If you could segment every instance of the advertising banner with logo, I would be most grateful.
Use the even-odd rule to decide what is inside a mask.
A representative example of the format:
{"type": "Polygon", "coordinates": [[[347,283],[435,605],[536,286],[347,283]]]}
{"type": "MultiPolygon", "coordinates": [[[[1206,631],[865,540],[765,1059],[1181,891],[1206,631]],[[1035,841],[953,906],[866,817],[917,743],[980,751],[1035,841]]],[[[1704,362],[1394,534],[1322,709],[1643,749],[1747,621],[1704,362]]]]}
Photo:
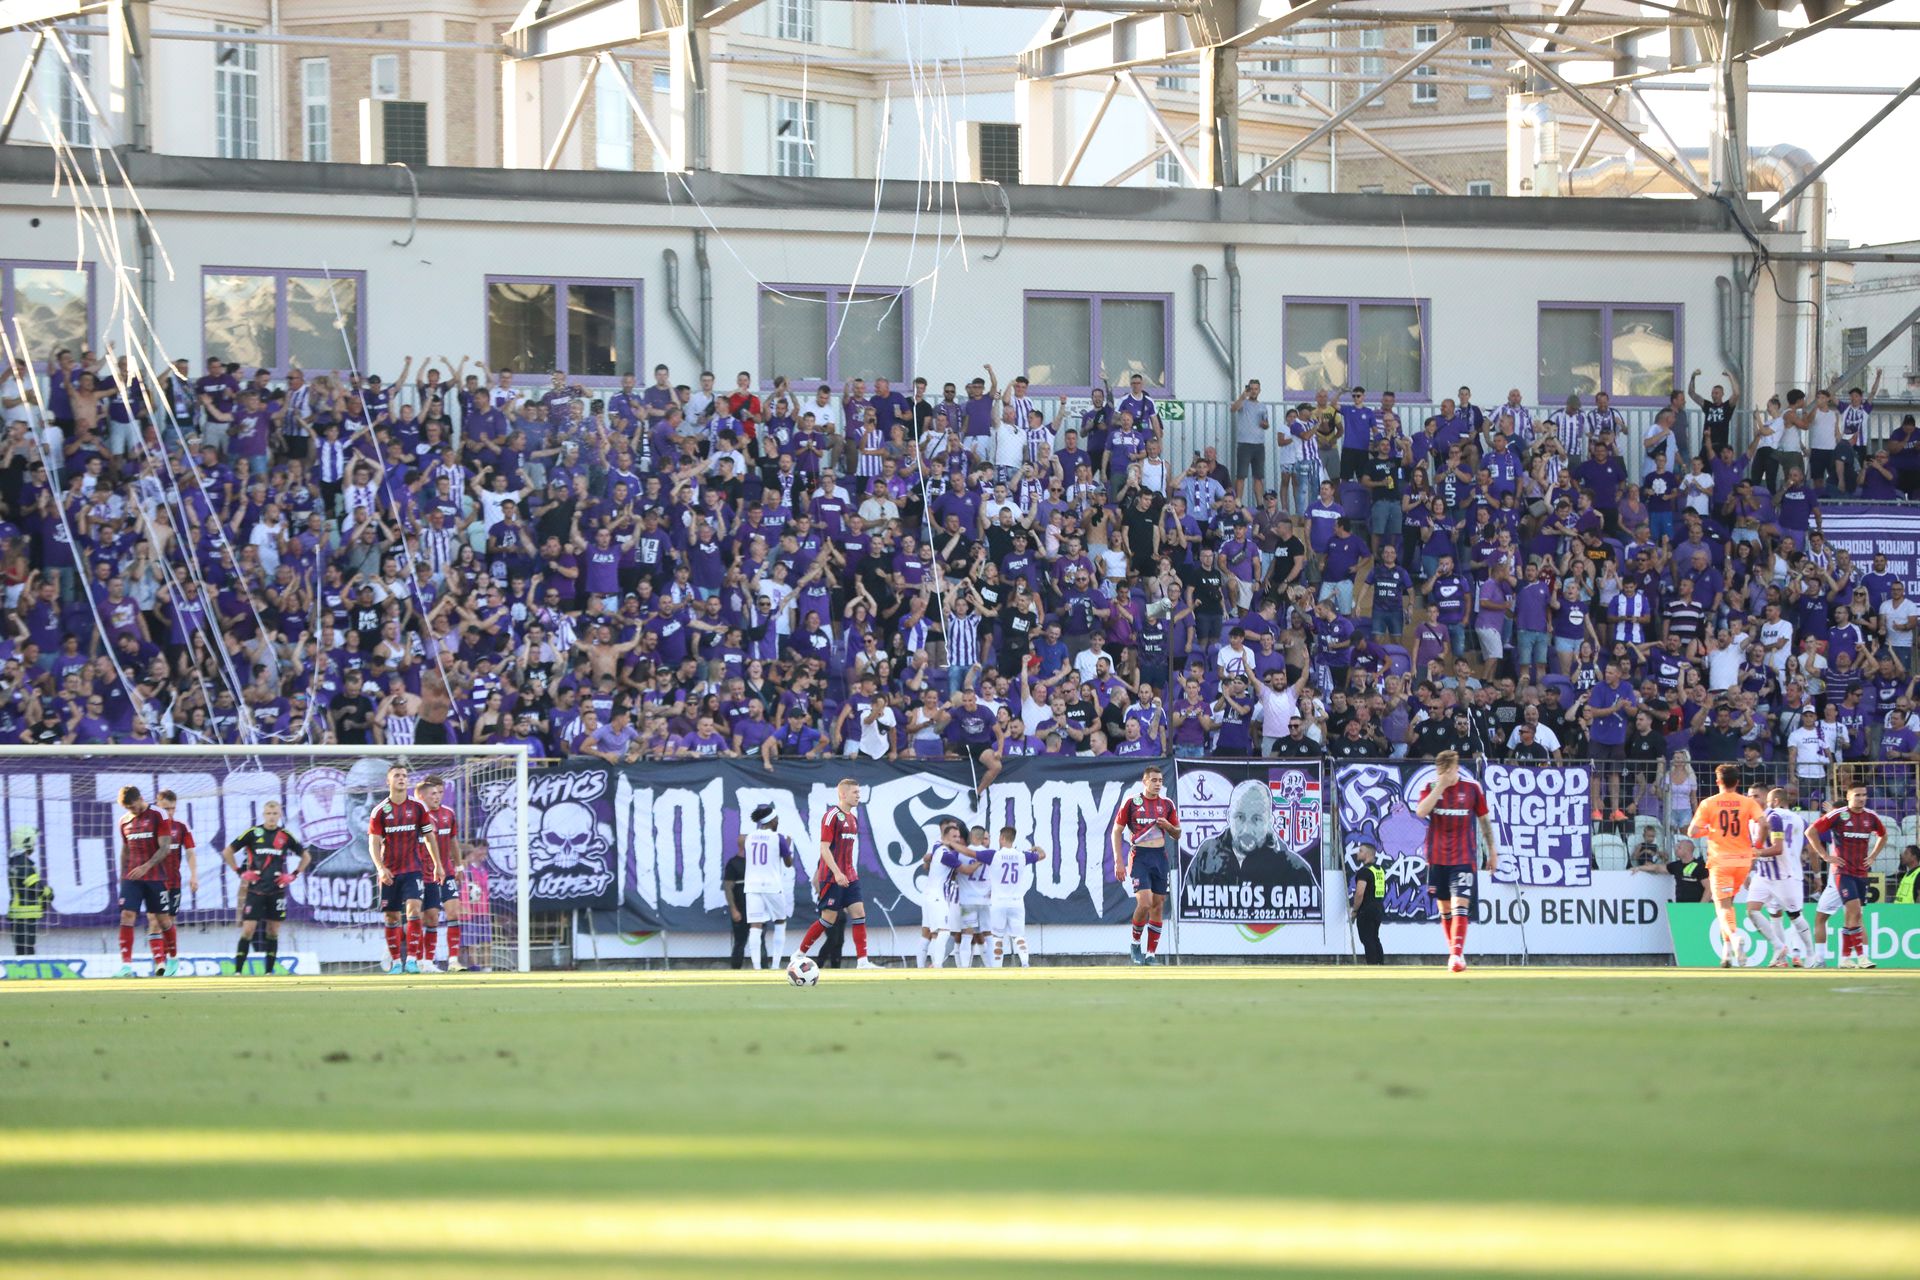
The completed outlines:
{"type": "Polygon", "coordinates": [[[796,896],[797,914],[810,919],[814,895],[808,877],[818,863],[818,832],[840,778],[853,777],[861,786],[859,867],[869,921],[918,928],[926,878],[922,862],[945,816],[987,828],[994,843],[1003,825],[1045,850],[1027,906],[1028,922],[1037,926],[1125,921],[1133,903],[1113,877],[1108,842],[1115,811],[1139,783],[1143,762],[1026,758],[1013,761],[982,799],[973,797],[971,776],[963,763],[782,762],[776,774],[753,760],[717,759],[571,771],[606,779],[591,802],[574,798],[594,788],[586,780],[568,783],[568,803],[583,804],[589,813],[568,812],[558,829],[549,821],[557,806],[549,804],[532,826],[531,873],[537,878],[600,863],[600,850],[619,850],[613,869],[621,907],[620,930],[722,931],[728,927],[721,875],[738,842],[746,815],[763,802],[773,804],[780,831],[794,839],[802,854],[796,896]]]}
{"type": "Polygon", "coordinates": [[[1182,922],[1267,926],[1321,921],[1324,914],[1321,871],[1322,797],[1320,762],[1176,760],[1175,793],[1181,828],[1177,915],[1182,922]]]}
{"type": "MultiPolygon", "coordinates": [[[[0,978],[17,980],[32,979],[109,979],[117,976],[122,964],[117,954],[62,954],[0,957],[0,978]]],[[[195,977],[233,976],[236,972],[231,955],[185,954],[178,957],[183,976],[195,977]]],[[[317,974],[322,971],[319,954],[304,952],[279,952],[277,970],[283,974],[317,974]]],[[[137,959],[133,965],[136,975],[143,979],[151,977],[153,966],[150,959],[137,959]]],[[[264,974],[264,959],[256,956],[248,961],[245,973],[264,974]]]]}
{"type": "MultiPolygon", "coordinates": [[[[1920,968],[1920,905],[1868,903],[1863,910],[1868,955],[1879,968],[1920,968]]],[[[1706,903],[1669,904],[1667,910],[1675,963],[1680,967],[1718,967],[1725,945],[1712,906],[1706,903]]],[[[1747,920],[1743,910],[1741,919],[1746,938],[1746,966],[1766,966],[1773,957],[1770,943],[1747,920]]],[[[1830,921],[1829,952],[1838,952],[1838,919],[1830,921]]],[[[1811,928],[1815,913],[1814,904],[1807,904],[1803,915],[1811,928]]]]}
{"type": "Polygon", "coordinates": [[[1920,510],[1909,504],[1873,504],[1823,501],[1820,505],[1823,532],[1830,547],[1848,549],[1858,570],[1869,571],[1876,553],[1888,556],[1888,571],[1904,580],[1909,594],[1920,595],[1920,510]]]}
{"type": "MultiPolygon", "coordinates": [[[[1489,764],[1477,768],[1463,767],[1462,775],[1480,783],[1487,796],[1490,820],[1502,855],[1498,869],[1484,884],[1513,884],[1525,887],[1580,889],[1593,881],[1589,790],[1591,771],[1584,765],[1537,767],[1489,764]]],[[[1434,917],[1433,901],[1426,890],[1424,845],[1427,823],[1415,815],[1415,805],[1435,774],[1431,762],[1384,761],[1342,764],[1335,771],[1340,850],[1348,867],[1356,864],[1353,855],[1362,843],[1374,848],[1389,877],[1386,920],[1427,920],[1434,917]]]]}

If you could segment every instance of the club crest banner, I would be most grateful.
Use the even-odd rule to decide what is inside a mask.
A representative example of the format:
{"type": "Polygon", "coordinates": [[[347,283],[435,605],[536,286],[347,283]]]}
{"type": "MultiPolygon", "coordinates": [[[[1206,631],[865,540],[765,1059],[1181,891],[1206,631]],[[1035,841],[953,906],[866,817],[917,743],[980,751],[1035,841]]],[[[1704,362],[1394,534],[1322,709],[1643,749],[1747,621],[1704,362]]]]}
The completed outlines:
{"type": "Polygon", "coordinates": [[[1264,925],[1321,921],[1324,912],[1320,858],[1322,823],[1322,776],[1319,762],[1177,760],[1175,791],[1181,828],[1177,915],[1182,922],[1264,925]]]}

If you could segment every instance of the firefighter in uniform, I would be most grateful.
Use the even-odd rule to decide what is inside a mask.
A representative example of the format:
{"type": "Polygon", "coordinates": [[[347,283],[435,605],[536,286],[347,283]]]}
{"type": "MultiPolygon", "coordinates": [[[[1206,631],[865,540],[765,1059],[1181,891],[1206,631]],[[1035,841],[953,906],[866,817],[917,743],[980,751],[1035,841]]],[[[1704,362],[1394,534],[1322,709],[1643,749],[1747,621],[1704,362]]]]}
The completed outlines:
{"type": "Polygon", "coordinates": [[[36,832],[31,828],[21,827],[12,832],[12,849],[8,864],[8,904],[7,913],[15,955],[26,956],[35,954],[40,923],[52,904],[52,891],[36,865],[34,850],[36,832]]]}
{"type": "Polygon", "coordinates": [[[1352,883],[1351,912],[1364,954],[1364,963],[1371,965],[1384,964],[1384,952],[1379,938],[1387,886],[1387,872],[1378,864],[1376,850],[1370,844],[1360,844],[1356,852],[1357,866],[1351,874],[1352,883]]]}

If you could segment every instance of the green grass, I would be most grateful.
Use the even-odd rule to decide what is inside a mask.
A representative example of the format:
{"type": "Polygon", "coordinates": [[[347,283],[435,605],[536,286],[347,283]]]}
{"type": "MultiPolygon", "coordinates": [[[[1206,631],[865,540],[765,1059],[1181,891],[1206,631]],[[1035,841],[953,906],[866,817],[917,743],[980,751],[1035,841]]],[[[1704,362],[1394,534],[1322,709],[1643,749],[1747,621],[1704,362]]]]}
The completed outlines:
{"type": "Polygon", "coordinates": [[[104,1275],[162,1261],[191,1276],[251,1273],[512,1275],[817,1273],[838,1276],[1223,1275],[1295,1264],[1300,1273],[1360,1275],[1797,1275],[1792,1241],[1865,1242],[1827,1275],[1902,1275],[1920,1240],[1908,1220],[1920,1161],[1899,1117],[1920,1084],[1920,982],[1900,974],[1481,971],[1194,969],[825,975],[818,989],[797,992],[770,974],[0,984],[0,1272],[104,1275]],[[1488,1239],[1533,1223],[1540,1240],[1488,1239]]]}

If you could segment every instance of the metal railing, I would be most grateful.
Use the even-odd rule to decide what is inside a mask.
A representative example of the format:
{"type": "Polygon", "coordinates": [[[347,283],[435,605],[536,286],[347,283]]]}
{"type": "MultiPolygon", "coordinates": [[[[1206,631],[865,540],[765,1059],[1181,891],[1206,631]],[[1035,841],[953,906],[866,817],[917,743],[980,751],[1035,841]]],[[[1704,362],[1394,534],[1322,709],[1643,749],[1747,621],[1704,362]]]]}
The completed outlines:
{"type": "MultiPolygon", "coordinates": [[[[1177,401],[1179,416],[1163,415],[1165,429],[1164,456],[1177,471],[1209,447],[1215,448],[1222,464],[1234,466],[1234,428],[1231,402],[1213,400],[1177,401]]],[[[1630,465],[1643,457],[1642,443],[1658,411],[1654,406],[1619,409],[1626,424],[1621,455],[1630,465]]],[[[1902,412],[1887,411],[1871,414],[1866,435],[1869,451],[1884,443],[1905,416],[1902,412]]],[[[1407,403],[1400,413],[1403,430],[1411,436],[1434,406],[1407,403]]],[[[1311,395],[1284,401],[1265,402],[1271,422],[1276,428],[1285,421],[1287,409],[1312,399],[1311,395]]],[[[1277,484],[1281,471],[1274,448],[1267,448],[1263,483],[1269,490],[1277,484]]],[[[1744,447],[1752,419],[1745,405],[1735,419],[1734,444],[1744,447]]],[[[1700,426],[1697,410],[1690,410],[1686,439],[1690,450],[1698,450],[1700,426]]],[[[1545,419],[1540,406],[1533,406],[1537,423],[1545,419]]]]}
{"type": "MultiPolygon", "coordinates": [[[[1605,761],[1568,759],[1554,763],[1585,768],[1590,774],[1591,851],[1595,870],[1623,870],[1635,865],[1636,853],[1650,847],[1664,861],[1673,856],[1699,801],[1716,793],[1715,762],[1673,761],[1605,761]]],[[[1803,813],[1820,813],[1844,805],[1848,788],[1866,786],[1868,807],[1880,816],[1889,831],[1887,841],[1873,868],[1878,875],[1895,873],[1902,849],[1920,843],[1920,764],[1873,761],[1843,762],[1805,773],[1790,762],[1769,761],[1743,768],[1743,786],[1788,787],[1791,807],[1803,813]]],[[[1325,761],[1329,798],[1342,765],[1388,764],[1405,765],[1407,761],[1325,761]]],[[[1339,865],[1345,833],[1325,846],[1328,867],[1339,865]]],[[[1337,824],[1337,797],[1327,803],[1329,835],[1337,824]]]]}

